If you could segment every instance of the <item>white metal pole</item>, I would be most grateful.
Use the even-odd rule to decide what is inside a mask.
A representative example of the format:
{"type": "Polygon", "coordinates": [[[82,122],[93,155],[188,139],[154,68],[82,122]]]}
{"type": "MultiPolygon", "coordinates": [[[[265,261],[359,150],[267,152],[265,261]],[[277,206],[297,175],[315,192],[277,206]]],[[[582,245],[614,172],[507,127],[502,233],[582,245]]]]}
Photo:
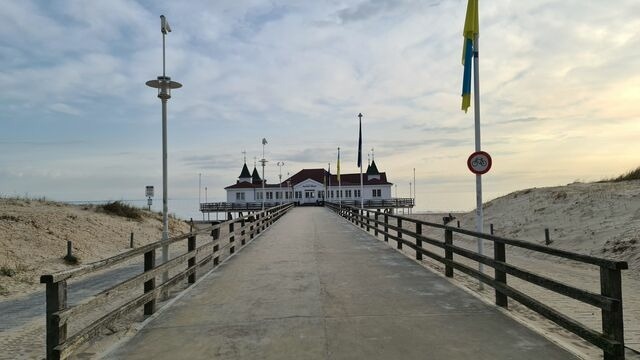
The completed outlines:
{"type": "MultiPolygon", "coordinates": [[[[341,189],[341,181],[339,171],[338,172],[338,189],[339,207],[341,211],[342,196],[341,189]]],[[[340,147],[338,147],[338,170],[339,170],[340,152],[340,147]]]]}
{"type": "MultiPolygon", "coordinates": [[[[474,62],[474,103],[475,125],[475,151],[481,151],[480,113],[479,71],[479,35],[475,33],[474,40],[474,50],[473,54],[474,62]]],[[[482,176],[476,173],[476,231],[482,234],[483,230],[482,186],[482,176]]],[[[483,240],[477,237],[477,245],[478,253],[482,255],[483,253],[483,240]]],[[[483,270],[483,263],[478,263],[478,269],[482,274],[483,270]]],[[[480,289],[483,289],[483,283],[479,282],[480,289]]]]}
{"type": "MultiPolygon", "coordinates": [[[[202,203],[201,198],[201,179],[202,173],[199,173],[199,205],[200,207],[202,203]]],[[[203,217],[203,221],[205,220],[205,216],[203,211],[202,213],[203,217]]]]}
{"type": "MultiPolygon", "coordinates": [[[[364,208],[364,201],[363,180],[362,159],[361,152],[362,144],[360,144],[359,154],[360,160],[360,200],[361,210],[365,209],[364,208]]],[[[362,115],[360,112],[359,117],[360,133],[360,137],[362,136],[361,131],[362,126],[361,123],[362,115]]]]}
{"type": "Polygon", "coordinates": [[[413,197],[413,205],[415,208],[416,204],[416,199],[417,195],[416,190],[416,181],[415,168],[413,168],[413,184],[414,188],[413,197]]]}
{"type": "MultiPolygon", "coordinates": [[[[162,240],[168,240],[168,181],[167,157],[167,104],[168,98],[164,95],[161,99],[162,105],[162,126],[163,158],[163,223],[162,240]]],[[[165,263],[168,261],[168,245],[162,245],[162,262],[165,263]]],[[[164,284],[168,279],[168,272],[163,272],[162,278],[164,284]]],[[[167,92],[166,88],[162,88],[162,92],[167,92]]],[[[164,50],[164,43],[163,48],[164,50]]]]}
{"type": "Polygon", "coordinates": [[[265,204],[265,195],[266,197],[265,188],[265,158],[264,151],[265,145],[263,140],[263,149],[262,153],[263,157],[261,163],[262,161],[262,209],[264,212],[265,204]]]}

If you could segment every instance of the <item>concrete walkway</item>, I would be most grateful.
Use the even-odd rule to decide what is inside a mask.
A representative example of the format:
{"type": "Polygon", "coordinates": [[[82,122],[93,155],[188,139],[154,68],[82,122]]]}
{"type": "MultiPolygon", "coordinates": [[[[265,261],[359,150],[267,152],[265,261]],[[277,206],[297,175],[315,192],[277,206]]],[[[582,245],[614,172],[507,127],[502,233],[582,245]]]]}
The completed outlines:
{"type": "Polygon", "coordinates": [[[577,359],[552,343],[407,258],[324,208],[296,208],[239,253],[215,271],[127,342],[106,357],[117,359],[346,359],[577,359]]]}

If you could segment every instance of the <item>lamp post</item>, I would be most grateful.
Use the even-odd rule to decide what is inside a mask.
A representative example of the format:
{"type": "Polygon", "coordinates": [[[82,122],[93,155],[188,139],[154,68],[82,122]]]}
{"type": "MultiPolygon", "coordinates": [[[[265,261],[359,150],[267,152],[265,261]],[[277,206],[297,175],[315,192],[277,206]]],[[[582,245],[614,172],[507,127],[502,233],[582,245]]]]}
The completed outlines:
{"type": "MultiPolygon", "coordinates": [[[[199,202],[199,206],[200,208],[202,203],[201,198],[201,181],[202,173],[199,173],[199,199],[198,197],[199,202]]],[[[205,216],[203,211],[202,216],[203,214],[203,221],[205,220],[205,216]]]]}
{"type": "MultiPolygon", "coordinates": [[[[158,89],[158,96],[161,100],[162,106],[162,136],[163,184],[163,225],[162,240],[168,240],[168,208],[167,169],[167,103],[171,96],[171,89],[176,89],[182,87],[180,83],[172,81],[170,77],[166,76],[165,45],[165,38],[167,33],[172,31],[164,15],[161,15],[161,29],[163,45],[163,56],[162,60],[163,66],[163,76],[158,76],[156,80],[151,80],[146,82],[147,86],[158,89]]],[[[164,264],[168,261],[168,245],[162,246],[162,260],[164,264]]],[[[168,278],[168,272],[163,272],[163,282],[166,282],[168,278]]]]}
{"type": "Polygon", "coordinates": [[[293,191],[291,189],[291,179],[287,180],[287,190],[289,193],[289,198],[290,202],[293,202],[293,191]]]}
{"type": "MultiPolygon", "coordinates": [[[[413,198],[412,191],[412,182],[409,182],[409,198],[411,199],[413,198]]],[[[408,212],[411,213],[411,208],[410,209],[409,207],[408,212]]]]}
{"type": "Polygon", "coordinates": [[[280,205],[281,204],[283,203],[282,192],[281,190],[282,188],[282,167],[284,164],[284,162],[280,162],[280,161],[276,164],[279,168],[279,190],[281,197],[280,205]]]}
{"type": "Polygon", "coordinates": [[[262,140],[262,158],[260,161],[262,165],[262,205],[261,207],[264,212],[265,206],[265,195],[266,197],[265,189],[265,185],[266,181],[265,176],[265,166],[267,161],[265,158],[265,145],[268,143],[265,137],[262,140]]]}

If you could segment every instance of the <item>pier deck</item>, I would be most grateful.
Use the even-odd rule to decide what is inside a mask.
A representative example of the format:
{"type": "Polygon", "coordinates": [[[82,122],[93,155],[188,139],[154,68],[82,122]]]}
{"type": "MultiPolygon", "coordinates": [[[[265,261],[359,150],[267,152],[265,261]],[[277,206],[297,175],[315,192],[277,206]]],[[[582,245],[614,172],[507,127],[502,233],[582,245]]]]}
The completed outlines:
{"type": "Polygon", "coordinates": [[[211,359],[520,359],[577,359],[569,353],[503,314],[496,308],[481,301],[352,225],[326,208],[295,208],[235,256],[228,260],[120,347],[109,354],[107,358],[148,359],[211,359]]]}

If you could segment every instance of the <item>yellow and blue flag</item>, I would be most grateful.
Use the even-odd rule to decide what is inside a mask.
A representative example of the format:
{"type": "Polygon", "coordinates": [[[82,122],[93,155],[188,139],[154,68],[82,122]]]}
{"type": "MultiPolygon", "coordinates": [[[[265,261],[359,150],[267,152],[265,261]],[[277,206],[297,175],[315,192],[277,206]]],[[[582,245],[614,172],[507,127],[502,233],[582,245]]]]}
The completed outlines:
{"type": "Polygon", "coordinates": [[[470,106],[471,100],[471,72],[473,52],[473,46],[474,38],[479,32],[478,9],[478,0],[468,0],[465,24],[463,34],[464,38],[462,62],[464,66],[464,70],[462,90],[462,108],[466,113],[470,106]]]}

